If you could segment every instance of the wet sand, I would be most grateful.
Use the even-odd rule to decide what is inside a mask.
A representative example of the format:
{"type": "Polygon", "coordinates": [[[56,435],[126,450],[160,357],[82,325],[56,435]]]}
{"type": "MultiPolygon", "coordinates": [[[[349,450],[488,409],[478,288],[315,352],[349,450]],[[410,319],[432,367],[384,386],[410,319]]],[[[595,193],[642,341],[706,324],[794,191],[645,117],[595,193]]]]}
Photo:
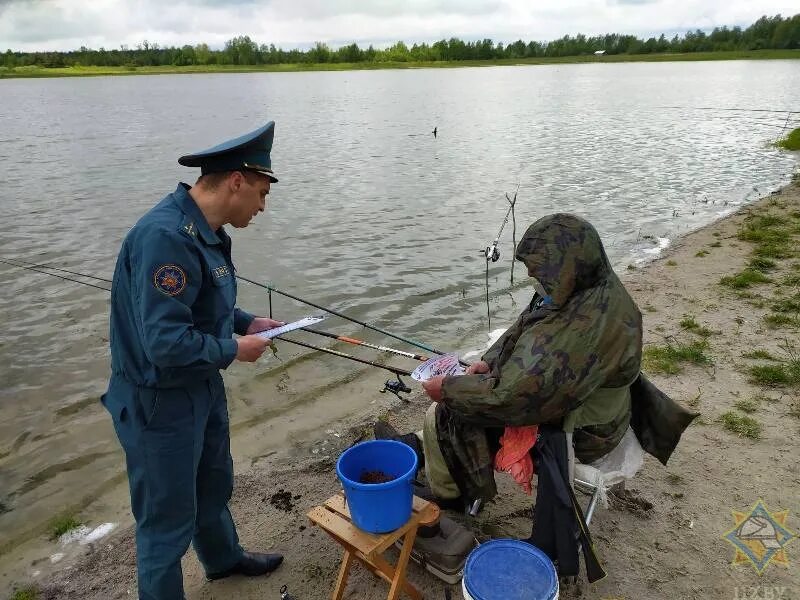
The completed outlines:
{"type": "MultiPolygon", "coordinates": [[[[687,431],[666,469],[648,455],[641,471],[626,485],[631,494],[596,512],[591,527],[597,549],[609,576],[597,584],[580,583],[562,588],[561,598],[743,598],[757,586],[761,593],[783,587],[783,599],[800,597],[800,542],[787,545],[788,566],[771,563],[760,577],[750,564],[731,565],[735,548],[722,537],[735,526],[732,511],[748,512],[760,497],[771,511],[788,510],[787,529],[800,531],[800,394],[795,386],[764,387],[749,382],[749,368],[799,358],[800,342],[796,325],[770,328],[764,320],[772,302],[798,295],[798,237],[800,233],[800,185],[795,184],[707,227],[686,236],[653,263],[620,274],[644,314],[646,347],[708,340],[709,365],[681,364],[681,373],[651,375],[656,384],[678,401],[703,414],[687,431]],[[767,282],[738,293],[719,284],[720,278],[740,272],[751,258],[753,244],[737,239],[737,231],[748,215],[768,213],[787,218],[795,235],[793,258],[780,260],[767,282]],[[760,439],[752,440],[727,430],[720,419],[725,412],[744,416],[743,406],[762,427],[760,439]],[[706,338],[680,324],[690,317],[708,330],[706,338]],[[779,361],[743,356],[757,350],[767,352],[779,361]]],[[[232,508],[244,547],[256,550],[276,549],[287,555],[283,567],[270,577],[206,582],[191,550],[184,561],[187,597],[193,600],[217,598],[280,598],[279,589],[284,583],[299,600],[330,598],[341,556],[339,547],[305,518],[306,511],[340,489],[333,468],[337,455],[350,444],[369,436],[371,421],[383,416],[403,431],[419,428],[428,401],[416,395],[405,404],[386,394],[359,414],[321,429],[310,439],[288,440],[282,449],[238,468],[232,508]]],[[[6,573],[5,580],[23,584],[35,580],[44,598],[97,599],[128,598],[135,594],[135,553],[131,528],[124,528],[100,542],[80,549],[80,556],[50,566],[48,557],[58,549],[41,538],[17,571],[6,573]]],[[[456,518],[473,529],[477,537],[526,537],[530,532],[529,508],[532,502],[504,475],[497,475],[501,495],[475,519],[456,518]]],[[[345,598],[368,600],[385,598],[387,587],[356,565],[345,598]]],[[[426,598],[444,599],[444,584],[412,564],[409,578],[423,590],[426,598]]],[[[98,515],[85,514],[84,519],[99,525],[98,515]]],[[[453,598],[462,598],[459,586],[454,586],[453,598]]]]}

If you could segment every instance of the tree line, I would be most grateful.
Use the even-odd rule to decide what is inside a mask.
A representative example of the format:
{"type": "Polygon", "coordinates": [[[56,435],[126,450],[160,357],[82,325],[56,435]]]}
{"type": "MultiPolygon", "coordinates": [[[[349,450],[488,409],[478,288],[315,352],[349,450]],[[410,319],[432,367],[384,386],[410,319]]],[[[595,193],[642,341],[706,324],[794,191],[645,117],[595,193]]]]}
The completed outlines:
{"type": "Polygon", "coordinates": [[[364,50],[355,43],[334,49],[319,41],[309,50],[284,50],[272,44],[258,44],[248,36],[239,36],[227,41],[221,50],[211,49],[207,44],[187,45],[180,47],[164,47],[145,41],[133,48],[122,46],[118,49],[90,49],[82,46],[79,50],[64,52],[15,52],[10,49],[0,56],[0,66],[11,68],[22,66],[36,66],[48,68],[76,66],[130,67],[151,66],[228,65],[260,65],[302,63],[314,64],[321,63],[399,62],[485,60],[580,56],[602,51],[608,55],[629,54],[713,52],[718,51],[776,49],[800,49],[800,13],[791,17],[763,16],[747,28],[735,27],[716,27],[710,34],[698,29],[669,39],[664,35],[642,39],[632,35],[609,34],[594,36],[576,35],[545,42],[519,40],[506,44],[488,39],[466,42],[456,38],[409,46],[400,41],[385,49],[376,49],[371,45],[364,50]]]}

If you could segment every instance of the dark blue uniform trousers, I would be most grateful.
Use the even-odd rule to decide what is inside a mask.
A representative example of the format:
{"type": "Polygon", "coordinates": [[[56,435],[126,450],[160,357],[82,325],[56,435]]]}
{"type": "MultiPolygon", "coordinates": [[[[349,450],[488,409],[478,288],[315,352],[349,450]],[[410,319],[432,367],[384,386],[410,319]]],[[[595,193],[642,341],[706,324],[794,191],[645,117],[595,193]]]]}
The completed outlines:
{"type": "Polygon", "coordinates": [[[136,534],[139,598],[143,600],[180,600],[184,598],[181,561],[191,542],[207,573],[225,571],[238,562],[242,555],[234,523],[227,505],[232,493],[233,476],[226,397],[221,376],[217,375],[185,387],[164,389],[137,386],[118,376],[113,376],[103,402],[112,415],[116,432],[126,455],[132,510],[136,523],[136,534]]]}

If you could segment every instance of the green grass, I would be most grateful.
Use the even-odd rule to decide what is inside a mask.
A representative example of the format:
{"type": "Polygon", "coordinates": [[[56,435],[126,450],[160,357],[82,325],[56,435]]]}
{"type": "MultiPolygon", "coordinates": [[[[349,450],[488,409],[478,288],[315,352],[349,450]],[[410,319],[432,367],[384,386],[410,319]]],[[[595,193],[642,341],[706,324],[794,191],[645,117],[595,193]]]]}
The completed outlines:
{"type": "Polygon", "coordinates": [[[721,278],[719,283],[724,286],[739,289],[748,288],[755,284],[764,283],[770,283],[772,280],[761,272],[751,269],[747,269],[733,276],[726,276],[721,278]]]}
{"type": "Polygon", "coordinates": [[[770,259],[761,257],[756,257],[751,259],[747,267],[752,270],[757,271],[764,273],[775,269],[776,265],[776,262],[770,259]]]}
{"type": "Polygon", "coordinates": [[[740,436],[755,440],[760,439],[762,430],[761,424],[751,417],[730,411],[723,414],[720,419],[725,429],[740,436]]]}
{"type": "Polygon", "coordinates": [[[699,250],[695,255],[695,257],[704,257],[710,254],[710,252],[706,250],[699,250]]]}
{"type": "Polygon", "coordinates": [[[778,313],[773,313],[763,317],[765,323],[771,328],[794,327],[800,327],[800,318],[778,313]]]}
{"type": "Polygon", "coordinates": [[[72,516],[61,516],[52,520],[49,526],[50,539],[55,540],[59,538],[64,534],[81,526],[83,524],[72,516]]]}
{"type": "Polygon", "coordinates": [[[756,257],[766,258],[787,258],[794,255],[792,233],[785,228],[792,224],[787,216],[768,214],[754,214],[747,218],[737,234],[738,239],[758,244],[753,253],[756,257]]]}
{"type": "Polygon", "coordinates": [[[800,128],[796,128],[776,143],[776,146],[780,147],[787,150],[794,151],[800,150],[800,128]]]}
{"type": "Polygon", "coordinates": [[[775,361],[778,359],[768,352],[764,350],[756,350],[741,355],[743,358],[754,359],[759,359],[775,361]]]}
{"type": "Polygon", "coordinates": [[[758,365],[750,367],[748,370],[750,377],[749,382],[755,384],[769,386],[800,386],[800,359],[795,359],[775,365],[758,365]]]}
{"type": "Polygon", "coordinates": [[[721,242],[720,241],[716,241],[708,246],[714,248],[718,248],[722,246],[721,242]]]}
{"type": "Polygon", "coordinates": [[[678,264],[676,261],[672,260],[668,260],[665,264],[668,266],[677,266],[678,264]]]}
{"type": "Polygon", "coordinates": [[[777,301],[772,304],[772,311],[784,313],[800,313],[800,294],[796,294],[791,297],[777,301]]]}
{"type": "Polygon", "coordinates": [[[452,61],[376,62],[338,63],[302,63],[263,65],[221,65],[161,66],[77,67],[48,68],[33,66],[12,68],[0,67],[0,78],[77,77],[113,75],[219,73],[324,71],[430,68],[449,68],[487,66],[537,65],[581,63],[658,62],[724,60],[781,59],[800,59],[800,50],[763,50],[737,51],[627,55],[608,55],[600,56],[588,55],[561,57],[544,57],[486,60],[452,61]]]}
{"type": "Polygon", "coordinates": [[[680,326],[684,329],[692,332],[703,337],[707,337],[715,333],[706,327],[702,326],[697,322],[693,316],[689,315],[680,321],[680,326]]]}
{"type": "Polygon", "coordinates": [[[735,402],[734,406],[741,411],[746,413],[751,414],[757,411],[759,407],[759,403],[754,399],[743,399],[735,402]]]}
{"type": "Polygon", "coordinates": [[[785,286],[800,286],[800,275],[794,275],[794,274],[786,277],[781,283],[785,286]]]}
{"type": "Polygon", "coordinates": [[[669,344],[665,346],[650,346],[644,349],[643,356],[643,367],[646,371],[654,373],[677,374],[683,370],[682,363],[689,363],[701,365],[711,364],[712,358],[705,352],[709,348],[707,340],[702,340],[686,344],[669,344]]]}
{"type": "Polygon", "coordinates": [[[39,592],[37,588],[33,586],[27,586],[27,587],[18,589],[10,596],[9,600],[37,600],[39,597],[39,592]]]}

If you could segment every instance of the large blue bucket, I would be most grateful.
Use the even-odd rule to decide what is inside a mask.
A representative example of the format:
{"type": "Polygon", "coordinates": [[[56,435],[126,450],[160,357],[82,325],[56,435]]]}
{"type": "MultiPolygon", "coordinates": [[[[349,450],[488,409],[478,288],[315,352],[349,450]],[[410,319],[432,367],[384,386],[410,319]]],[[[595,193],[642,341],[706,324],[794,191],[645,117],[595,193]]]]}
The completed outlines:
{"type": "Polygon", "coordinates": [[[346,450],[338,459],[336,465],[336,472],[343,486],[349,510],[354,524],[362,530],[372,533],[385,533],[399,528],[409,520],[412,514],[413,492],[412,483],[418,467],[418,459],[413,449],[403,443],[391,440],[372,440],[360,443],[346,450]],[[380,471],[395,479],[384,483],[369,484],[359,483],[362,476],[369,471],[380,471]]]}
{"type": "Polygon", "coordinates": [[[462,587],[465,600],[557,600],[559,593],[558,577],[554,565],[548,556],[538,548],[526,542],[510,539],[497,539],[484,543],[470,553],[465,564],[462,587]]]}

